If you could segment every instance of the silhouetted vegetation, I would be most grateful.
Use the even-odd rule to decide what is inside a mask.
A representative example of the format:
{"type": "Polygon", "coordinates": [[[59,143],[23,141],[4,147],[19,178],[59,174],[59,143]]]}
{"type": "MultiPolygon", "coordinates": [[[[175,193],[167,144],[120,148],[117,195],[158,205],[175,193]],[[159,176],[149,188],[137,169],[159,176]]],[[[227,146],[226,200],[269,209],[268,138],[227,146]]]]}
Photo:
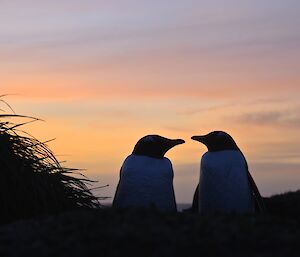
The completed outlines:
{"type": "Polygon", "coordinates": [[[266,205],[267,211],[269,214],[276,215],[284,217],[290,217],[299,218],[300,220],[300,190],[293,192],[288,192],[283,194],[275,195],[269,198],[264,198],[265,203],[266,205]]]}
{"type": "Polygon", "coordinates": [[[41,142],[25,132],[18,130],[24,125],[37,119],[13,114],[0,114],[0,204],[1,208],[0,215],[0,222],[2,223],[22,218],[32,217],[41,214],[53,213],[76,209],[87,208],[94,208],[99,207],[99,203],[98,198],[93,195],[87,186],[91,181],[79,173],[79,170],[64,167],[57,159],[47,145],[47,142],[41,142]],[[21,118],[26,119],[26,122],[15,123],[12,121],[21,118]]]}
{"type": "MultiPolygon", "coordinates": [[[[193,213],[173,213],[161,212],[155,209],[124,209],[120,210],[110,208],[97,210],[69,212],[15,223],[0,227],[0,256],[47,256],[74,257],[97,256],[151,256],[155,257],[198,256],[258,257],[262,256],[275,257],[280,256],[298,257],[300,252],[299,240],[300,236],[300,218],[289,212],[283,209],[281,213],[276,212],[263,215],[201,215],[193,213]]],[[[278,197],[287,202],[297,200],[297,209],[300,201],[299,192],[268,198],[267,202],[275,208],[278,197]]]]}

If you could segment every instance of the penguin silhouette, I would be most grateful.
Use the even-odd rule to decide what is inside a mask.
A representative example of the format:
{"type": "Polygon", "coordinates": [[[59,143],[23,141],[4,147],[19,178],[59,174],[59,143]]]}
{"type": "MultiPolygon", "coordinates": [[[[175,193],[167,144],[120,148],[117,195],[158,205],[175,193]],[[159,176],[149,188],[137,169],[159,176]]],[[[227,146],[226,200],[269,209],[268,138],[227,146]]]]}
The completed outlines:
{"type": "Polygon", "coordinates": [[[119,208],[134,207],[147,207],[154,206],[158,209],[166,211],[176,211],[177,209],[173,185],[173,168],[170,160],[164,156],[170,149],[177,145],[185,143],[185,141],[181,139],[170,139],[157,135],[147,135],[139,140],[135,146],[133,152],[125,160],[120,171],[120,177],[113,202],[113,207],[119,208]]]}
{"type": "Polygon", "coordinates": [[[214,131],[206,135],[200,136],[193,136],[192,139],[202,143],[207,147],[208,151],[202,157],[200,171],[200,182],[196,189],[194,196],[192,210],[204,213],[212,213],[216,212],[229,213],[233,212],[240,213],[244,213],[265,212],[265,205],[257,187],[249,171],[246,159],[232,137],[224,131],[214,131]]]}

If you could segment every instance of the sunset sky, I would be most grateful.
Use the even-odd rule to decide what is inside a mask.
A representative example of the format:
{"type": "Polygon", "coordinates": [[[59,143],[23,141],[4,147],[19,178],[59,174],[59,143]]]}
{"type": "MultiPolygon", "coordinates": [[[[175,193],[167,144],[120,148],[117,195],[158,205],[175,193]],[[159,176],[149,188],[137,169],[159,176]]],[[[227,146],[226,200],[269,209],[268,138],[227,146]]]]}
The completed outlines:
{"type": "Polygon", "coordinates": [[[189,138],[194,135],[205,134],[213,130],[224,130],[233,136],[247,158],[251,172],[262,194],[266,196],[300,188],[300,0],[277,0],[261,1],[255,0],[163,1],[120,0],[116,1],[52,0],[0,0],[0,94],[12,94],[4,98],[18,114],[34,116],[46,120],[27,126],[27,130],[42,140],[57,138],[50,146],[62,161],[67,160],[67,166],[87,169],[85,173],[91,178],[99,181],[98,185],[110,184],[108,188],[96,191],[96,195],[113,197],[118,180],[120,166],[139,138],[147,134],[159,134],[166,137],[185,139],[187,143],[171,150],[167,155],[172,161],[175,175],[174,183],[177,202],[188,203],[192,201],[193,192],[199,178],[199,161],[206,148],[189,138]]]}

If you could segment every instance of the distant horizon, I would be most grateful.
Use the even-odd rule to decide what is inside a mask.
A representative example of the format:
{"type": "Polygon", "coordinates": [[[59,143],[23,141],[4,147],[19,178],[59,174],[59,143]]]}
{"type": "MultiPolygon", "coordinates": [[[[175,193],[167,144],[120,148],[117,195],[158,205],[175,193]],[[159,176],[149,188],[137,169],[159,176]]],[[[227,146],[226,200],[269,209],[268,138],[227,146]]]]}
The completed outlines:
{"type": "MultiPolygon", "coordinates": [[[[300,189],[300,33],[300,3],[292,0],[265,2],[254,0],[240,1],[236,0],[184,1],[175,0],[171,2],[126,0],[109,2],[103,1],[35,1],[5,0],[0,3],[0,13],[2,21],[0,25],[0,74],[1,94],[10,94],[3,99],[11,105],[17,114],[33,116],[46,121],[29,124],[23,128],[41,140],[57,139],[49,144],[56,155],[70,167],[86,169],[85,174],[93,180],[98,180],[97,186],[109,184],[109,187],[94,191],[96,195],[113,197],[119,177],[120,168],[124,160],[131,152],[137,140],[148,134],[159,134],[166,137],[185,139],[186,143],[171,150],[166,156],[172,161],[174,170],[174,185],[177,202],[191,202],[199,177],[200,158],[207,149],[189,138],[194,135],[205,134],[214,130],[223,130],[231,134],[246,157],[252,174],[263,196],[267,196],[300,189]]],[[[0,108],[10,112],[9,108],[3,104],[0,108]]]]}

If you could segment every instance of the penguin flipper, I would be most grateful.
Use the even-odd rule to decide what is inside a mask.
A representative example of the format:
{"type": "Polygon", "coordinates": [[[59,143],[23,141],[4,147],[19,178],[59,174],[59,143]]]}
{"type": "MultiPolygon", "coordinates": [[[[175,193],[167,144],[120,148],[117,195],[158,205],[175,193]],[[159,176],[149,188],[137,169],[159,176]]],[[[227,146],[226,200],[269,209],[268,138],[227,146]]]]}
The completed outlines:
{"type": "Polygon", "coordinates": [[[119,175],[119,180],[115,193],[112,205],[112,207],[116,207],[116,204],[118,195],[119,189],[120,184],[121,176],[122,167],[121,167],[119,175]]]}
{"type": "Polygon", "coordinates": [[[192,208],[192,212],[198,212],[199,208],[198,209],[199,203],[199,184],[198,184],[195,190],[195,192],[193,198],[192,208]]]}
{"type": "Polygon", "coordinates": [[[172,190],[173,198],[174,203],[173,201],[174,208],[174,211],[177,212],[178,210],[177,209],[177,205],[176,201],[174,187],[172,190]]]}
{"type": "Polygon", "coordinates": [[[171,166],[172,176],[172,194],[173,204],[173,208],[174,212],[177,212],[178,211],[177,206],[176,200],[174,187],[173,184],[174,173],[172,164],[170,161],[171,166]]]}
{"type": "Polygon", "coordinates": [[[266,209],[263,198],[262,197],[254,180],[252,176],[249,171],[248,169],[247,172],[248,179],[250,186],[252,195],[254,199],[255,207],[255,212],[261,213],[265,213],[266,211],[266,209]]]}

